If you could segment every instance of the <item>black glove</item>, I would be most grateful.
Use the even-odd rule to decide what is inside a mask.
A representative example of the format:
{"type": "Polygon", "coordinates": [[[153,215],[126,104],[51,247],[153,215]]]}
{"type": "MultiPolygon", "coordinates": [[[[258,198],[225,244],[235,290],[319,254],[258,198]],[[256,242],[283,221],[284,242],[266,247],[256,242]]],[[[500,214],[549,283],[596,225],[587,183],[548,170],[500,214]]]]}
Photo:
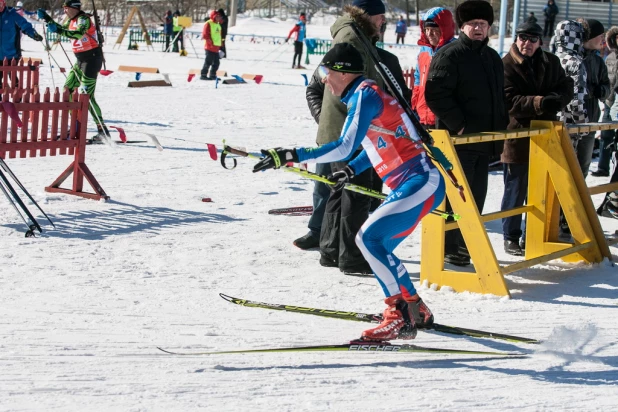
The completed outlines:
{"type": "Polygon", "coordinates": [[[552,94],[544,97],[541,101],[540,105],[544,113],[554,113],[560,111],[565,105],[561,101],[561,96],[552,94]]]}
{"type": "Polygon", "coordinates": [[[594,88],[593,92],[593,96],[598,99],[600,99],[603,97],[603,93],[604,89],[601,85],[596,85],[594,88]]]}
{"type": "Polygon", "coordinates": [[[253,172],[256,172],[268,169],[273,168],[277,169],[289,162],[298,162],[298,157],[296,149],[292,149],[274,148],[275,149],[261,150],[261,151],[264,156],[254,167],[253,172]]]}
{"type": "Polygon", "coordinates": [[[332,192],[337,192],[341,190],[345,187],[345,184],[349,182],[355,175],[354,170],[348,165],[342,169],[338,171],[332,173],[326,178],[329,180],[336,183],[330,187],[332,192]]]}
{"type": "Polygon", "coordinates": [[[43,38],[39,33],[35,32],[32,37],[32,39],[38,42],[43,41],[43,38]]]}

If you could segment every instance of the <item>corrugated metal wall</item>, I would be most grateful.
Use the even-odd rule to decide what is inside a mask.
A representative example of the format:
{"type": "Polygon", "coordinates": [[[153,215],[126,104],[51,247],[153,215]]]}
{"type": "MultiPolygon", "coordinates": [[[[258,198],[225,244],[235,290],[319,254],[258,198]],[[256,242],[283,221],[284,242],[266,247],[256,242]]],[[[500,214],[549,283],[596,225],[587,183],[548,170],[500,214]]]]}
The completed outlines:
{"type": "MultiPolygon", "coordinates": [[[[556,19],[556,24],[560,21],[568,19],[573,20],[580,17],[587,18],[592,18],[598,20],[604,25],[606,30],[613,25],[618,25],[618,4],[614,4],[610,2],[603,3],[591,1],[565,0],[554,0],[559,9],[559,13],[556,19]]],[[[520,15],[520,21],[524,21],[528,16],[529,12],[534,12],[540,26],[543,27],[544,21],[543,9],[547,2],[546,0],[521,0],[520,15]]]]}

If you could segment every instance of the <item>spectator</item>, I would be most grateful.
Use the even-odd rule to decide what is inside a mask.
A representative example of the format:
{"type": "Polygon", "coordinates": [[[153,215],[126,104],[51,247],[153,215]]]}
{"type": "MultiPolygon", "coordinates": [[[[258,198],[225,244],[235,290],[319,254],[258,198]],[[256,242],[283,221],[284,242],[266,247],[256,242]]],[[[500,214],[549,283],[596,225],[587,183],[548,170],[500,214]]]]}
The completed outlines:
{"type": "Polygon", "coordinates": [[[411,107],[418,115],[421,124],[429,129],[435,128],[436,121],[435,116],[427,106],[425,99],[425,88],[431,61],[435,53],[443,46],[450,43],[454,40],[455,25],[452,14],[448,9],[440,7],[435,7],[426,12],[420,22],[421,36],[417,44],[421,46],[419,54],[417,56],[417,62],[414,74],[414,87],[412,98],[411,107]]]}
{"type": "Polygon", "coordinates": [[[296,37],[294,41],[294,50],[293,63],[292,68],[303,69],[305,68],[301,64],[301,60],[303,49],[303,43],[306,36],[306,18],[305,13],[300,13],[299,20],[294,26],[289,33],[285,41],[288,42],[292,35],[295,34],[296,37]],[[298,64],[294,65],[297,59],[298,57],[298,64]]]}
{"type": "Polygon", "coordinates": [[[217,11],[212,10],[210,14],[210,18],[203,26],[202,38],[204,41],[204,47],[206,51],[206,58],[201,73],[200,80],[216,80],[216,71],[218,70],[220,63],[220,58],[219,53],[222,42],[220,21],[221,23],[221,17],[217,11]]]}
{"type": "MultiPolygon", "coordinates": [[[[27,35],[36,41],[43,41],[42,36],[34,29],[32,25],[14,9],[6,6],[6,0],[0,0],[0,66],[5,58],[9,60],[14,59],[18,60],[22,57],[20,43],[20,38],[22,30],[27,35]]],[[[0,77],[0,88],[2,80],[0,77]]]]}
{"type": "Polygon", "coordinates": [[[170,42],[174,33],[174,30],[172,11],[168,9],[164,17],[163,31],[165,36],[165,51],[168,52],[170,51],[170,42]]]}
{"type": "MultiPolygon", "coordinates": [[[[488,2],[481,0],[469,0],[459,4],[455,13],[456,22],[461,31],[458,39],[441,48],[435,55],[431,63],[425,90],[425,98],[428,106],[438,119],[438,128],[447,129],[452,136],[464,133],[476,133],[505,129],[508,123],[508,115],[505,103],[504,88],[504,70],[502,60],[496,51],[488,46],[488,34],[494,18],[493,8],[488,2]]],[[[502,145],[492,142],[457,145],[456,150],[478,210],[482,213],[487,191],[490,156],[500,154],[502,145]]],[[[470,258],[459,229],[446,232],[445,241],[445,263],[461,266],[470,265],[470,258]]]]}
{"type": "Polygon", "coordinates": [[[399,44],[400,39],[401,40],[401,44],[404,44],[404,39],[407,32],[407,24],[403,16],[400,16],[400,18],[396,25],[395,34],[396,32],[396,44],[399,44]]]}
{"type": "Polygon", "coordinates": [[[362,339],[369,341],[379,341],[398,338],[413,339],[418,329],[432,326],[434,317],[417,293],[404,265],[393,253],[394,249],[412,232],[423,217],[439,205],[444,197],[444,181],[438,170],[427,157],[424,149],[418,143],[420,139],[415,128],[408,129],[410,124],[405,112],[395,99],[363,76],[365,66],[363,56],[349,43],[338,43],[326,54],[318,70],[332,94],[339,97],[346,105],[348,112],[340,138],[319,148],[278,149],[262,150],[264,157],[254,168],[254,172],[277,167],[287,161],[304,162],[329,161],[350,158],[357,149],[367,148],[344,168],[331,174],[328,179],[335,182],[334,190],[341,191],[354,175],[373,166],[393,192],[362,226],[356,237],[356,242],[374,271],[386,297],[387,308],[383,311],[383,319],[380,324],[362,333],[362,339]],[[400,138],[399,132],[410,138],[400,138]],[[389,150],[381,150],[387,145],[389,150]]]}
{"type": "Polygon", "coordinates": [[[173,34],[174,38],[173,43],[173,52],[175,53],[179,52],[184,52],[184,27],[179,24],[178,20],[181,15],[180,11],[176,10],[173,15],[173,34]],[[180,51],[179,48],[179,42],[180,44],[180,51]]]}
{"type": "MultiPolygon", "coordinates": [[[[503,58],[504,68],[506,102],[509,113],[509,122],[508,129],[529,128],[531,120],[556,120],[557,114],[573,97],[573,78],[567,77],[557,57],[541,48],[543,30],[538,24],[525,22],[516,28],[516,39],[507,55],[503,58]]],[[[501,210],[506,210],[522,206],[527,195],[530,145],[530,137],[506,140],[501,158],[503,164],[504,188],[501,210]]],[[[520,244],[522,215],[517,215],[502,219],[505,253],[521,257],[525,248],[525,235],[520,244]]]]}
{"type": "Polygon", "coordinates": [[[526,22],[534,24],[537,24],[538,20],[535,16],[534,13],[535,12],[530,12],[528,17],[526,21],[526,22]]]}
{"type": "MultiPolygon", "coordinates": [[[[360,228],[367,218],[372,200],[368,196],[344,190],[330,195],[326,203],[320,234],[320,264],[329,267],[337,267],[345,274],[369,274],[373,272],[365,260],[354,239],[360,228]]],[[[343,15],[332,25],[333,45],[339,43],[351,43],[363,56],[366,77],[376,81],[379,87],[384,86],[367,53],[353,31],[351,26],[354,22],[374,45],[385,22],[385,7],[381,0],[355,0],[353,4],[345,6],[343,15]]],[[[347,107],[327,87],[324,91],[318,128],[317,144],[321,145],[336,141],[339,137],[347,115],[347,107]]],[[[355,176],[351,182],[366,187],[373,187],[375,171],[369,169],[355,176]]],[[[348,161],[329,163],[332,173],[345,169],[348,161]]],[[[296,240],[296,245],[301,241],[305,244],[316,241],[312,234],[296,240]]],[[[356,151],[351,158],[356,157],[361,151],[356,151]]]]}
{"type": "MultiPolygon", "coordinates": [[[[592,19],[581,19],[577,21],[584,27],[586,34],[586,40],[583,44],[584,52],[584,64],[586,72],[586,82],[587,94],[584,101],[590,122],[596,123],[600,120],[601,114],[600,103],[604,102],[609,96],[610,90],[610,82],[606,65],[600,55],[605,37],[605,32],[604,27],[598,20],[592,19]]],[[[584,177],[587,176],[592,159],[596,132],[591,132],[582,136],[576,143],[575,147],[578,160],[584,177]]]]}
{"type": "MultiPolygon", "coordinates": [[[[314,209],[308,224],[309,232],[304,236],[294,241],[294,245],[304,250],[319,247],[319,242],[323,218],[326,205],[330,195],[330,186],[316,181],[313,194],[313,205],[314,209]]],[[[317,123],[320,124],[320,117],[324,95],[325,86],[316,69],[306,90],[306,98],[311,113],[317,123]]],[[[409,102],[412,96],[411,90],[407,86],[398,58],[393,54],[381,48],[377,48],[376,50],[380,59],[392,74],[402,91],[405,100],[409,102]]],[[[316,166],[316,172],[321,175],[329,175],[331,172],[330,163],[322,164],[318,163],[316,166]]],[[[372,188],[378,191],[382,190],[382,180],[374,176],[372,188]]],[[[371,202],[370,211],[376,209],[382,202],[371,202]]]]}
{"type": "Polygon", "coordinates": [[[226,14],[224,9],[220,8],[219,10],[218,8],[218,14],[220,15],[221,19],[221,46],[220,51],[224,53],[220,53],[220,57],[222,58],[226,58],[227,56],[226,43],[226,39],[228,28],[228,18],[226,14]]]}
{"type": "MultiPolygon", "coordinates": [[[[607,68],[610,85],[610,91],[609,96],[604,103],[603,122],[616,121],[618,112],[618,99],[615,98],[618,91],[618,59],[617,55],[618,49],[618,44],[617,40],[618,32],[618,27],[614,26],[607,31],[606,38],[606,43],[610,53],[605,60],[607,68]]],[[[610,160],[612,152],[616,147],[612,148],[616,134],[616,130],[611,129],[601,131],[600,153],[597,170],[590,173],[594,176],[609,176],[610,172],[610,160]]]]}
{"type": "Polygon", "coordinates": [[[554,30],[555,19],[559,12],[558,6],[554,3],[554,0],[548,0],[547,4],[544,6],[543,11],[545,19],[545,23],[543,31],[543,37],[551,36],[554,30]]]}

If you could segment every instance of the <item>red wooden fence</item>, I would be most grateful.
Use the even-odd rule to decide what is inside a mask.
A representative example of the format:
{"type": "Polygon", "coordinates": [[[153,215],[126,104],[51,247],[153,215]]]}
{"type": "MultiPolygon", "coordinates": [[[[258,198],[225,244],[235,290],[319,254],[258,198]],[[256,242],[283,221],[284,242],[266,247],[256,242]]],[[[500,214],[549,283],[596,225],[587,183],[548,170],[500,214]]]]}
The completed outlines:
{"type": "Polygon", "coordinates": [[[39,85],[39,62],[29,60],[25,61],[21,59],[18,61],[12,58],[10,61],[5,58],[1,63],[0,68],[0,79],[2,89],[9,89],[13,90],[21,88],[22,89],[33,89],[34,87],[39,85]]]}
{"type": "Polygon", "coordinates": [[[21,158],[41,156],[72,155],[74,159],[70,166],[45,190],[49,192],[58,192],[94,199],[109,198],[85,164],[85,158],[89,95],[76,92],[71,96],[66,88],[62,94],[56,89],[52,96],[48,87],[42,97],[36,87],[34,90],[16,89],[10,93],[8,89],[4,89],[0,106],[0,158],[21,158]],[[59,186],[73,173],[72,189],[64,189],[59,186]],[[96,193],[90,193],[82,191],[84,176],[96,193]],[[10,116],[12,110],[16,110],[19,119],[10,116]],[[18,120],[24,123],[20,129],[18,120]]]}

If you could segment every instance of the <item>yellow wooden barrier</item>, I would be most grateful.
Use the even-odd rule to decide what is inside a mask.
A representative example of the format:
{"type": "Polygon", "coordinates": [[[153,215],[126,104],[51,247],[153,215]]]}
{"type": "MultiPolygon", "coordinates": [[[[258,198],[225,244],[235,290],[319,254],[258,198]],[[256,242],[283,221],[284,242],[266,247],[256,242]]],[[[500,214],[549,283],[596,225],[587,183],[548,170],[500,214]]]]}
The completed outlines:
{"type": "Polygon", "coordinates": [[[492,132],[452,137],[445,130],[435,130],[431,132],[436,144],[453,163],[453,172],[464,188],[467,200],[463,201],[454,186],[447,182],[446,193],[454,212],[462,216],[458,222],[448,223],[438,216],[429,215],[423,219],[421,262],[421,281],[427,280],[431,284],[450,287],[459,292],[467,291],[505,296],[511,295],[503,275],[559,258],[569,262],[583,260],[589,263],[602,261],[603,256],[611,258],[608,246],[570,141],[569,133],[561,122],[534,121],[529,129],[492,132]],[[530,136],[530,159],[528,203],[522,207],[481,216],[472,197],[470,189],[455,151],[454,145],[518,138],[524,138],[530,136]],[[500,267],[484,226],[484,222],[515,215],[527,212],[527,219],[525,261],[500,267]],[[473,263],[473,268],[469,270],[454,271],[444,270],[444,232],[459,226],[473,263]],[[575,244],[558,242],[559,205],[561,204],[575,244]]]}

